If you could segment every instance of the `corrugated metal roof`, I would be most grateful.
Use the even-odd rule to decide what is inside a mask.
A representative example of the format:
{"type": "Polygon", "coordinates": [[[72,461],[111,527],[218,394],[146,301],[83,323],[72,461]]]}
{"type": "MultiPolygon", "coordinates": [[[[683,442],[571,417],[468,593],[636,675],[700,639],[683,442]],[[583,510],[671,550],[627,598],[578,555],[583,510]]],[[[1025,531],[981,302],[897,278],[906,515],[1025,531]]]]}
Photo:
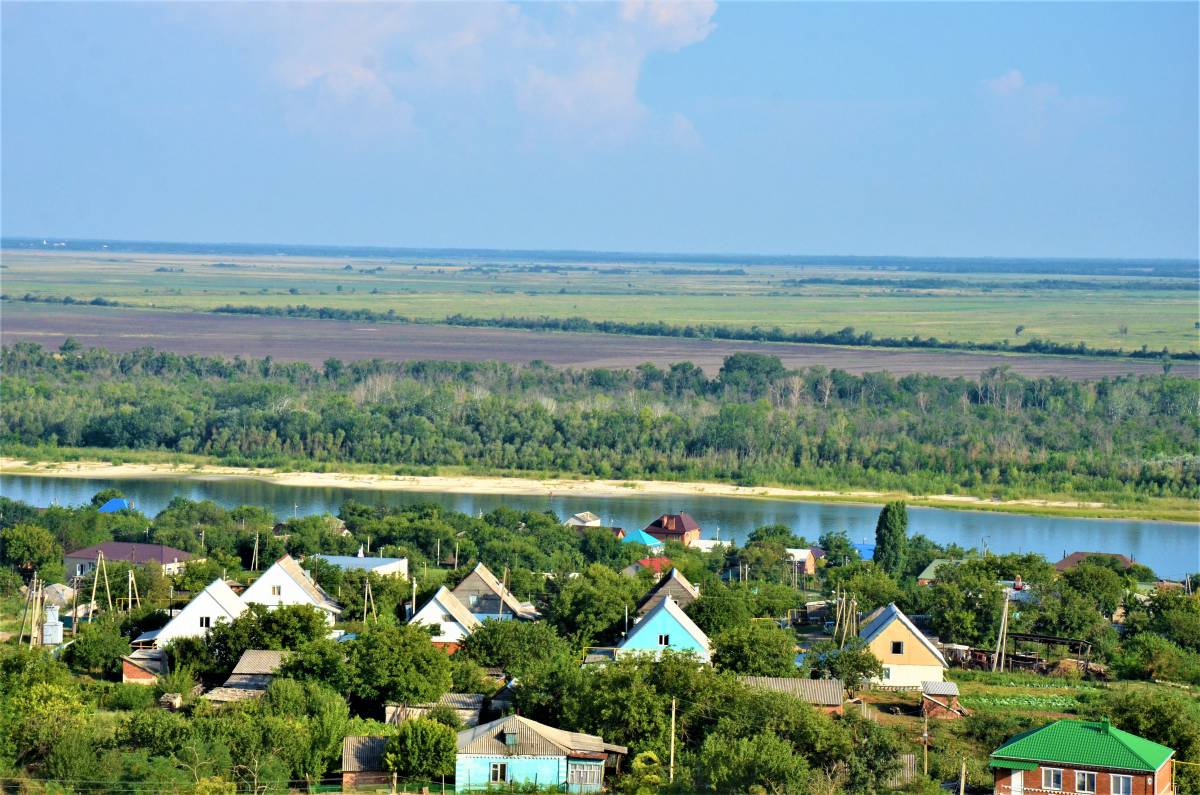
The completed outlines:
{"type": "Polygon", "coordinates": [[[600,737],[557,729],[520,716],[512,715],[458,732],[458,752],[464,754],[511,756],[566,756],[581,754],[627,753],[627,748],[605,743],[600,737]],[[505,733],[516,732],[517,740],[515,746],[505,743],[505,733]]]}
{"type": "Polygon", "coordinates": [[[738,680],[750,686],[788,695],[818,706],[841,706],[846,699],[844,686],[840,679],[826,679],[820,680],[797,678],[754,676],[739,676],[738,680]]]}
{"type": "Polygon", "coordinates": [[[103,551],[106,561],[122,561],[138,564],[149,562],[156,562],[162,564],[187,561],[194,557],[191,553],[166,545],[131,542],[109,541],[66,553],[65,558],[86,558],[94,561],[99,552],[103,551]]]}
{"type": "MultiPolygon", "coordinates": [[[[436,702],[408,705],[412,708],[431,709],[441,705],[456,710],[478,710],[482,708],[484,696],[480,694],[470,693],[446,693],[436,702]]],[[[389,703],[388,706],[399,706],[399,704],[389,703]]]]}
{"type": "Polygon", "coordinates": [[[1009,759],[1147,772],[1157,771],[1174,753],[1172,749],[1118,729],[1106,721],[1094,722],[1071,720],[1059,720],[1054,723],[1016,736],[991,754],[992,759],[1009,759]]]}
{"type": "Polygon", "coordinates": [[[673,598],[679,606],[685,608],[697,600],[700,596],[699,590],[684,577],[677,569],[673,568],[670,573],[651,589],[642,599],[637,606],[639,614],[645,614],[649,612],[667,597],[673,598]]]}
{"type": "Polygon", "coordinates": [[[313,557],[345,570],[364,570],[369,571],[398,563],[406,562],[407,558],[373,557],[361,557],[350,555],[335,555],[317,554],[313,557]]]}
{"type": "Polygon", "coordinates": [[[221,686],[213,689],[203,694],[202,699],[218,703],[227,703],[259,698],[264,695],[266,689],[253,689],[238,687],[221,686]]]}
{"type": "Polygon", "coordinates": [[[959,687],[955,682],[945,681],[922,681],[922,693],[933,696],[959,696],[959,687]]]}
{"type": "Polygon", "coordinates": [[[231,673],[235,675],[248,675],[252,674],[269,675],[276,673],[288,655],[289,651],[265,650],[246,650],[242,655],[231,673]]]}
{"type": "Polygon", "coordinates": [[[342,768],[343,772],[370,772],[383,770],[383,760],[384,752],[388,738],[383,736],[346,736],[343,741],[342,768]]]}

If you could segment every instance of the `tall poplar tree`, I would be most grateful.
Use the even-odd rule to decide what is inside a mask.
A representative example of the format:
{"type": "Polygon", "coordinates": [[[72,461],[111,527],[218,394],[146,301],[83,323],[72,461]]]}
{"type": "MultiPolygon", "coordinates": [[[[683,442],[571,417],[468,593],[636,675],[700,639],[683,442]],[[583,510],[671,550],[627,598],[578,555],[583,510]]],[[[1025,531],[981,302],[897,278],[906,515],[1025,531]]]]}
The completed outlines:
{"type": "Polygon", "coordinates": [[[876,544],[873,558],[876,563],[887,572],[897,578],[903,573],[905,562],[908,518],[905,503],[901,501],[886,503],[879,516],[876,529],[876,544]]]}

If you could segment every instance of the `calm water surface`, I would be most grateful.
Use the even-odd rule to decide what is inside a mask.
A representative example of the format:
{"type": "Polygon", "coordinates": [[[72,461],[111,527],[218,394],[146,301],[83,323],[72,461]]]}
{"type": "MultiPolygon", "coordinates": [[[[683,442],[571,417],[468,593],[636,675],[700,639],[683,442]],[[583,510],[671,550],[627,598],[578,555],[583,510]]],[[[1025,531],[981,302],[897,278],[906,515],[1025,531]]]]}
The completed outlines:
{"type": "MultiPolygon", "coordinates": [[[[337,511],[348,500],[393,506],[425,501],[473,515],[503,505],[522,510],[551,510],[562,518],[587,509],[599,514],[607,524],[629,528],[643,527],[663,512],[687,511],[703,526],[705,538],[743,539],[751,529],[765,524],[784,523],[813,542],[825,530],[845,530],[853,541],[872,540],[879,507],[871,506],[705,496],[669,497],[622,496],[614,497],[483,495],[286,486],[245,479],[86,479],[0,475],[0,494],[38,506],[80,504],[105,487],[117,487],[134,500],[141,511],[153,516],[177,495],[196,500],[210,499],[228,508],[244,504],[265,506],[280,517],[337,511]]],[[[1153,568],[1160,576],[1176,579],[1200,570],[1200,524],[1063,518],[910,507],[910,533],[921,533],[940,543],[990,549],[997,552],[1039,552],[1053,562],[1075,550],[1122,553],[1153,568]]]]}

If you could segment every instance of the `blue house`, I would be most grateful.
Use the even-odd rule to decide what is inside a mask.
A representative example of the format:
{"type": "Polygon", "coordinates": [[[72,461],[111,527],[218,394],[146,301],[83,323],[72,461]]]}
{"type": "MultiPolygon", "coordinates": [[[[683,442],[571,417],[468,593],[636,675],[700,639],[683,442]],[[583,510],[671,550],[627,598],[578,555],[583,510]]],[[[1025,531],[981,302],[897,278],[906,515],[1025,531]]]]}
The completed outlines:
{"type": "Polygon", "coordinates": [[[566,792],[598,792],[602,790],[606,763],[610,758],[628,753],[626,747],[605,743],[600,737],[567,731],[545,725],[520,716],[512,715],[458,732],[455,783],[455,792],[498,789],[530,784],[539,787],[557,787],[566,792]]]}
{"type": "Polygon", "coordinates": [[[636,653],[647,653],[660,654],[664,650],[694,652],[703,663],[711,662],[711,645],[708,637],[690,618],[669,594],[635,623],[617,649],[617,654],[636,653]]]}
{"type": "Polygon", "coordinates": [[[626,534],[622,541],[624,543],[636,543],[646,545],[652,554],[656,554],[662,551],[663,547],[663,542],[643,530],[637,529],[626,534]]]}

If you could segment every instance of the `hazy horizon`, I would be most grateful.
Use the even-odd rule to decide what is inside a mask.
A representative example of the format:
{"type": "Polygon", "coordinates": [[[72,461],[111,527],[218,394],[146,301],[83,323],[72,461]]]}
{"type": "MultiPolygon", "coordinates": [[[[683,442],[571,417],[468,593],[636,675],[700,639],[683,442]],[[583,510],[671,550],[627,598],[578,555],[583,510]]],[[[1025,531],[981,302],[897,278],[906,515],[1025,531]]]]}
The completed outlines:
{"type": "Polygon", "coordinates": [[[1200,255],[1200,86],[1196,4],[790,4],[644,3],[617,4],[79,4],[3,3],[1,225],[6,236],[175,241],[289,241],[289,245],[837,256],[966,258],[1195,259],[1200,255]]]}

